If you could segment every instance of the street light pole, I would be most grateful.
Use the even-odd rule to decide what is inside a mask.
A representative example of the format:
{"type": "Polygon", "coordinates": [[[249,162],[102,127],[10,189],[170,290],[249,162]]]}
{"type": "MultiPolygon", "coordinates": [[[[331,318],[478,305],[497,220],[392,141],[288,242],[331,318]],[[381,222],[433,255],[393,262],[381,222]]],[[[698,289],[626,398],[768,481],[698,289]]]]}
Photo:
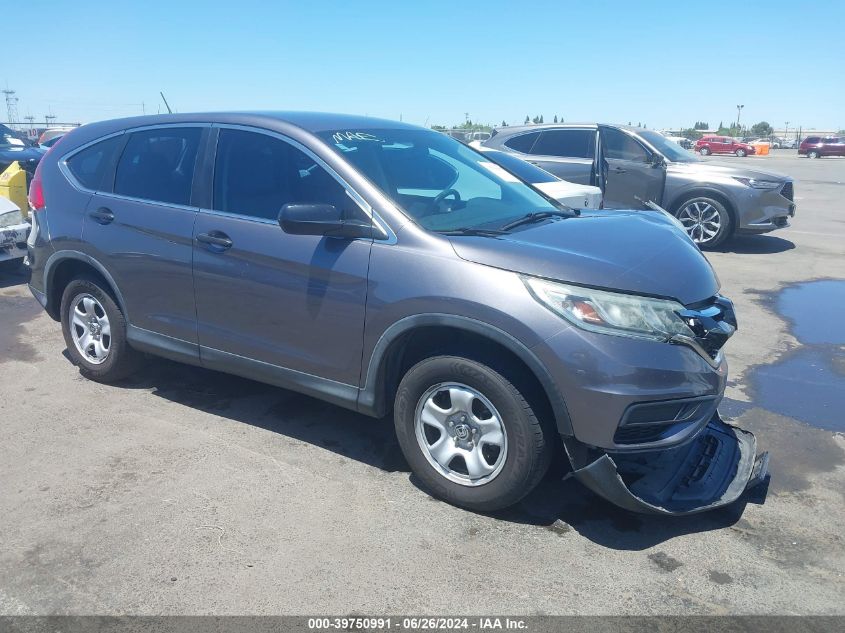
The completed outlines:
{"type": "Polygon", "coordinates": [[[788,128],[789,122],[787,121],[786,120],[785,125],[784,138],[787,138],[788,132],[788,128]]]}
{"type": "Polygon", "coordinates": [[[741,111],[744,107],[744,105],[739,105],[739,103],[736,107],[738,112],[737,117],[737,127],[739,130],[740,126],[740,119],[741,111]]]}

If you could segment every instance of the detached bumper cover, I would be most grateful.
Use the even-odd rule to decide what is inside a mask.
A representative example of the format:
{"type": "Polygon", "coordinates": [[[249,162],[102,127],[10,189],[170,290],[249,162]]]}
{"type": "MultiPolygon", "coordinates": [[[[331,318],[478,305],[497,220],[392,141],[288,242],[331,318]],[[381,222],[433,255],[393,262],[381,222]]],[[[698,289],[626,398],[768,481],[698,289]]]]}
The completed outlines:
{"type": "Polygon", "coordinates": [[[29,223],[23,223],[18,225],[0,227],[0,261],[22,258],[27,254],[26,247],[26,242],[31,228],[29,223]]]}
{"type": "Polygon", "coordinates": [[[644,453],[609,453],[588,447],[572,439],[565,439],[566,450],[573,468],[573,476],[595,493],[622,508],[642,513],[673,515],[691,514],[721,507],[734,502],[748,489],[764,481],[768,473],[768,453],[756,454],[756,439],[751,433],[724,423],[716,413],[708,424],[691,442],[679,447],[644,453]]]}

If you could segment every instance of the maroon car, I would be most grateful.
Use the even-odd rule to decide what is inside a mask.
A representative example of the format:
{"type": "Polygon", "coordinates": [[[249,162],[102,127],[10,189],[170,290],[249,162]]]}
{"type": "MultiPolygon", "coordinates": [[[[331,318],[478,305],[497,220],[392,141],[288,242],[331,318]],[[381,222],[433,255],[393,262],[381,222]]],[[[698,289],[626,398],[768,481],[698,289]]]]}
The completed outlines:
{"type": "Polygon", "coordinates": [[[804,139],[801,143],[798,150],[798,155],[805,155],[809,158],[819,158],[823,156],[845,156],[845,138],[841,137],[823,137],[811,136],[804,139]]]}
{"type": "Polygon", "coordinates": [[[740,157],[755,153],[755,148],[751,145],[740,142],[730,137],[711,135],[707,135],[695,142],[694,150],[702,155],[717,154],[734,154],[740,157]]]}

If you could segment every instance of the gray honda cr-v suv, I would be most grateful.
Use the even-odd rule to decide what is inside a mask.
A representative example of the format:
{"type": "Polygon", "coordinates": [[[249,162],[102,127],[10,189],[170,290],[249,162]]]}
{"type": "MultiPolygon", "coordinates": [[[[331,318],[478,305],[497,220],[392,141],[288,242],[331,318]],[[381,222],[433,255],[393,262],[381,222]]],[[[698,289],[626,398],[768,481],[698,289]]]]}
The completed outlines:
{"type": "Polygon", "coordinates": [[[375,417],[393,413],[398,440],[411,467],[431,493],[467,509],[490,510],[516,503],[540,480],[556,453],[568,458],[575,476],[595,492],[624,507],[645,512],[688,513],[730,503],[765,476],[767,458],[757,457],[754,436],[722,422],[716,412],[728,375],[722,347],[736,328],[734,313],[705,257],[671,219],[658,212],[575,212],[555,202],[477,152],[444,135],[410,125],[354,116],[305,113],[238,113],[143,117],[87,125],[69,133],[42,159],[30,191],[34,227],[28,244],[32,294],[62,326],[69,354],[86,377],[116,382],[137,367],[143,351],[293,389],[375,417]]]}

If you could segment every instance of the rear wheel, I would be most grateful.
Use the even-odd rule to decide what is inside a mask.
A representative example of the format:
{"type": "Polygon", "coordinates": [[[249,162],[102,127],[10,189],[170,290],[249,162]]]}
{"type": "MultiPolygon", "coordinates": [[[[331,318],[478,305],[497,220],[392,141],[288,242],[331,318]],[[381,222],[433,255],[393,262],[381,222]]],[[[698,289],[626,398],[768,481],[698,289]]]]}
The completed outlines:
{"type": "Polygon", "coordinates": [[[128,345],[126,338],[126,322],[123,313],[99,280],[91,278],[77,278],[68,284],[62,296],[61,311],[62,328],[66,344],[73,361],[85,377],[100,382],[113,382],[126,377],[138,367],[139,354],[128,345]]]}
{"type": "Polygon", "coordinates": [[[699,150],[701,155],[705,156],[710,154],[711,152],[709,148],[707,147],[703,147],[699,150]]]}
{"type": "Polygon", "coordinates": [[[742,149],[743,148],[738,148],[735,152],[736,156],[741,157],[745,157],[746,155],[746,150],[742,149]]]}
{"type": "Polygon", "coordinates": [[[524,395],[503,375],[484,364],[461,357],[440,356],[424,360],[410,369],[400,383],[394,407],[396,432],[402,450],[414,473],[433,495],[455,505],[478,511],[493,511],[513,505],[534,489],[550,464],[550,439],[524,395]]]}
{"type": "Polygon", "coordinates": [[[818,152],[814,150],[810,150],[812,151],[808,151],[807,156],[808,158],[815,159],[819,158],[819,152],[818,152]]]}
{"type": "Polygon", "coordinates": [[[699,247],[703,249],[713,248],[723,243],[730,235],[732,230],[730,214],[722,203],[712,198],[702,196],[689,199],[681,203],[674,213],[688,234],[699,247]]]}

